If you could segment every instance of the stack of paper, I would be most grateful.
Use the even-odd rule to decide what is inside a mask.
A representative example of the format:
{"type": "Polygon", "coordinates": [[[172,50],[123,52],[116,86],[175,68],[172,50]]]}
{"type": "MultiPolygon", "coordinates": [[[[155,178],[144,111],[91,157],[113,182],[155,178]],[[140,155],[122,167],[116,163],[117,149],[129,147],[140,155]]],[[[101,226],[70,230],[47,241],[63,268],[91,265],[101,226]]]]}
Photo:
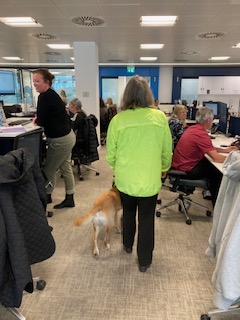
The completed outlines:
{"type": "Polygon", "coordinates": [[[4,133],[19,132],[26,132],[26,128],[24,126],[20,125],[16,125],[14,126],[0,127],[0,132],[4,133]]]}

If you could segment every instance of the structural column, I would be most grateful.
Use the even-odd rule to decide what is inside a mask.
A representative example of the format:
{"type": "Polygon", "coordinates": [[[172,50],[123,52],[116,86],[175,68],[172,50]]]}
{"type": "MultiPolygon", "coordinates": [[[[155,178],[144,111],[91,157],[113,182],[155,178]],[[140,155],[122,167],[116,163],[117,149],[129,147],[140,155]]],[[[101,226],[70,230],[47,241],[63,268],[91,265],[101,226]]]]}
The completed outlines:
{"type": "Polygon", "coordinates": [[[74,42],[74,56],[75,78],[75,83],[76,97],[79,98],[83,106],[83,110],[88,114],[94,114],[97,118],[99,122],[97,129],[98,135],[99,133],[100,122],[99,115],[99,79],[98,56],[98,47],[95,42],[74,42]]]}
{"type": "Polygon", "coordinates": [[[161,66],[159,72],[159,95],[158,95],[160,103],[171,103],[172,101],[172,85],[173,69],[174,68],[170,67],[161,66]]]}

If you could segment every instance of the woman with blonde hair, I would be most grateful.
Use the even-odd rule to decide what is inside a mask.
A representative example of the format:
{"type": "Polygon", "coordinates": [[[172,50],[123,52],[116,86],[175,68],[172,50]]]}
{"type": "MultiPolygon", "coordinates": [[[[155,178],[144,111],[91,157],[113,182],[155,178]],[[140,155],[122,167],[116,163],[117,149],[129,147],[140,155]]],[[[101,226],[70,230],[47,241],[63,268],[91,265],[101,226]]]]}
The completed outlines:
{"type": "Polygon", "coordinates": [[[186,128],[186,115],[187,113],[186,106],[182,105],[176,105],[174,108],[172,115],[169,121],[169,126],[171,131],[173,142],[173,148],[175,148],[179,140],[184,132],[186,128]]]}

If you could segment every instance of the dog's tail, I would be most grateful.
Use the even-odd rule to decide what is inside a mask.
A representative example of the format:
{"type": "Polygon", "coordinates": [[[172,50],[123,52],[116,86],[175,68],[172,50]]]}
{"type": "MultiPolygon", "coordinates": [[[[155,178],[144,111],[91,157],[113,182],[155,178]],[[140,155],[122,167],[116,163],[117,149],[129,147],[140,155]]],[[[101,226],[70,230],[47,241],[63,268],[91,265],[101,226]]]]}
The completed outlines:
{"type": "Polygon", "coordinates": [[[79,216],[75,218],[73,222],[75,226],[79,226],[83,224],[86,224],[92,221],[93,217],[99,210],[98,208],[94,207],[91,209],[84,215],[79,216]]]}

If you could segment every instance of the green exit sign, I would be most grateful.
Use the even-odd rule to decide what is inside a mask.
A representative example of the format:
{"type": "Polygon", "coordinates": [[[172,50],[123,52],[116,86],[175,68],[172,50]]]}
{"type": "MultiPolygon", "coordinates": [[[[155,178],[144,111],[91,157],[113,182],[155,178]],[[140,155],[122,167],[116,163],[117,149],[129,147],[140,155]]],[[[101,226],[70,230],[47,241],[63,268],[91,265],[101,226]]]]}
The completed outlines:
{"type": "Polygon", "coordinates": [[[127,73],[134,73],[135,71],[135,67],[131,66],[132,67],[127,67],[127,73]]]}

